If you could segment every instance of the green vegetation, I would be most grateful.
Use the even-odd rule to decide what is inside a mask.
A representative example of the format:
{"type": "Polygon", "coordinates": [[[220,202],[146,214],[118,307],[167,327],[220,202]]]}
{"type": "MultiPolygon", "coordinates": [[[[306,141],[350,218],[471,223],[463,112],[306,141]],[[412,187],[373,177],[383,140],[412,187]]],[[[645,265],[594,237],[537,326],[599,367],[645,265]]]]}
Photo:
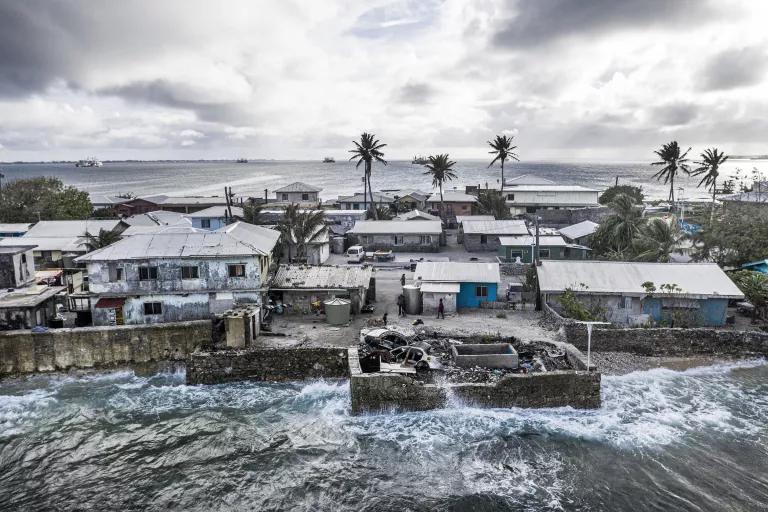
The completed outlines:
{"type": "Polygon", "coordinates": [[[84,240],[80,245],[85,247],[90,252],[110,245],[120,240],[121,236],[113,231],[103,229],[102,227],[96,235],[90,233],[87,230],[84,235],[84,240]]]}
{"type": "Polygon", "coordinates": [[[426,170],[424,174],[428,175],[432,177],[432,186],[438,187],[440,195],[440,211],[443,218],[445,217],[445,213],[443,193],[443,185],[446,181],[450,181],[457,177],[453,171],[453,167],[456,162],[450,160],[448,154],[440,154],[435,156],[429,156],[428,162],[425,166],[426,170]]]}
{"type": "Polygon", "coordinates": [[[701,161],[695,162],[700,166],[689,173],[693,176],[702,176],[701,180],[696,187],[701,187],[703,183],[711,191],[712,197],[712,203],[710,217],[710,224],[714,223],[715,209],[716,205],[717,181],[719,174],[719,168],[729,157],[722,152],[719,152],[717,148],[710,148],[701,153],[701,161]]]}
{"type": "Polygon", "coordinates": [[[502,194],[495,190],[488,189],[479,191],[477,206],[479,213],[485,215],[492,215],[498,220],[506,220],[511,218],[512,216],[504,198],[502,194]]]}
{"type": "Polygon", "coordinates": [[[301,211],[298,204],[294,203],[286,208],[284,217],[278,224],[278,229],[281,234],[280,240],[276,248],[279,247],[276,260],[280,261],[279,257],[283,250],[287,250],[288,261],[305,261],[307,257],[307,246],[325,235],[328,229],[325,220],[324,212],[319,210],[301,211]],[[295,249],[295,256],[292,257],[292,249],[295,249]]]}
{"type": "Polygon", "coordinates": [[[244,221],[255,225],[262,224],[262,213],[264,209],[264,204],[258,204],[250,200],[243,208],[243,219],[244,221]]]}
{"type": "Polygon", "coordinates": [[[489,153],[494,156],[494,157],[488,167],[490,168],[495,162],[499,161],[501,168],[501,176],[500,191],[503,191],[504,183],[504,165],[506,160],[511,159],[517,161],[519,161],[518,155],[514,151],[518,147],[512,145],[514,136],[507,137],[506,135],[497,135],[495,139],[486,143],[493,149],[489,153]]]}
{"type": "Polygon", "coordinates": [[[619,194],[608,205],[614,213],[604,219],[592,238],[593,257],[620,260],[630,258],[633,243],[643,222],[642,211],[642,206],[635,202],[631,196],[619,194]]]}
{"type": "Polygon", "coordinates": [[[669,200],[674,208],[675,201],[674,192],[674,181],[679,171],[689,172],[688,160],[686,157],[691,148],[682,153],[676,140],[663,145],[661,149],[654,152],[661,159],[651,165],[663,166],[653,177],[660,181],[663,179],[665,184],[669,184],[670,187],[669,200]]]}
{"type": "Polygon", "coordinates": [[[565,316],[572,319],[582,321],[595,321],[599,318],[591,311],[579,300],[571,287],[568,287],[557,299],[563,310],[565,316]]]}
{"type": "Polygon", "coordinates": [[[683,237],[683,232],[672,223],[667,222],[659,218],[652,218],[641,225],[631,245],[632,259],[636,261],[655,262],[669,262],[671,253],[678,247],[683,237]]]}
{"type": "Polygon", "coordinates": [[[753,321],[762,316],[768,306],[768,275],[758,272],[746,270],[741,270],[732,273],[731,277],[750,303],[754,306],[753,315],[753,321]]]}
{"type": "Polygon", "coordinates": [[[715,217],[710,225],[703,225],[701,229],[692,236],[695,246],[694,259],[701,261],[713,261],[722,266],[738,267],[745,263],[760,260],[766,258],[768,245],[768,213],[764,206],[760,206],[729,204],[728,208],[715,217]]]}
{"type": "Polygon", "coordinates": [[[617,185],[608,188],[601,194],[598,200],[599,204],[604,205],[608,205],[620,194],[621,194],[631,197],[635,203],[640,204],[644,201],[644,195],[641,187],[629,185],[617,185]]]}
{"type": "Polygon", "coordinates": [[[15,223],[31,223],[40,220],[72,220],[85,219],[91,217],[92,207],[88,193],[79,190],[71,186],[65,186],[59,178],[47,177],[32,178],[17,180],[3,185],[0,195],[0,222],[15,223]]]}
{"type": "Polygon", "coordinates": [[[357,160],[356,169],[362,163],[364,163],[364,176],[366,188],[370,199],[370,206],[374,219],[377,219],[377,210],[373,207],[374,203],[371,182],[372,165],[374,161],[387,165],[387,161],[383,159],[384,154],[380,151],[387,144],[381,144],[379,140],[375,138],[375,134],[363,133],[360,138],[360,142],[353,141],[355,148],[348,151],[353,154],[350,160],[357,160]]]}
{"type": "Polygon", "coordinates": [[[374,218],[378,220],[390,220],[393,218],[393,214],[392,209],[387,207],[381,206],[377,206],[374,211],[371,207],[366,214],[366,219],[370,219],[374,218]]]}

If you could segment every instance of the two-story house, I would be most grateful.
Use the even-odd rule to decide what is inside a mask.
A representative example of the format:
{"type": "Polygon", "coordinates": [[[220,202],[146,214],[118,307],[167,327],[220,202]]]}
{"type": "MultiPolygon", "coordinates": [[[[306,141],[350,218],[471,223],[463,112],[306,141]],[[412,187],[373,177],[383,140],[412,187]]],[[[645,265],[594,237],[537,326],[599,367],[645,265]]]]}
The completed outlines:
{"type": "Polygon", "coordinates": [[[319,194],[322,190],[322,188],[300,182],[295,182],[285,186],[274,190],[276,202],[290,204],[295,203],[310,206],[316,206],[320,203],[319,194]]]}
{"type": "Polygon", "coordinates": [[[554,209],[598,207],[599,190],[579,185],[560,185],[550,180],[535,176],[525,175],[506,180],[503,193],[512,214],[516,215],[528,213],[534,213],[539,210],[554,209]]]}
{"type": "Polygon", "coordinates": [[[264,283],[271,261],[271,253],[279,237],[278,231],[242,223],[235,223],[214,232],[173,232],[135,235],[76,259],[86,264],[91,296],[91,311],[94,326],[155,323],[204,319],[232,308],[236,304],[261,304],[264,283]]]}

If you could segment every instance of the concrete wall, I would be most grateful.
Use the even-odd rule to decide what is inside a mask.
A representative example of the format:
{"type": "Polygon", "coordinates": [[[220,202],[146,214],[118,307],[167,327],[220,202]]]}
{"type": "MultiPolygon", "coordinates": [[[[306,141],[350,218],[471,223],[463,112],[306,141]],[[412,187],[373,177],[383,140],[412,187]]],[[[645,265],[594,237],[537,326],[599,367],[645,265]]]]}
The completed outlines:
{"type": "Polygon", "coordinates": [[[221,228],[227,225],[225,217],[191,217],[192,225],[194,228],[212,230],[216,230],[221,228]],[[203,220],[207,220],[209,224],[207,227],[203,227],[203,220]]]}
{"type": "Polygon", "coordinates": [[[346,291],[342,290],[318,291],[304,291],[300,290],[292,291],[283,291],[283,302],[293,306],[284,310],[286,315],[292,315],[296,314],[300,315],[309,314],[311,311],[311,303],[319,300],[322,301],[333,297],[346,298],[351,300],[351,310],[353,314],[358,314],[361,308],[365,303],[365,290],[353,290],[346,291]]]}
{"type": "Polygon", "coordinates": [[[500,247],[499,235],[465,234],[463,236],[463,244],[466,250],[470,252],[498,252],[500,247]],[[482,242],[482,237],[485,236],[485,243],[482,242]]]}
{"type": "Polygon", "coordinates": [[[348,378],[349,372],[347,348],[331,347],[319,348],[265,349],[254,349],[239,351],[223,351],[195,353],[188,359],[186,374],[187,384],[216,384],[235,381],[288,381],[325,378],[348,378]]]}
{"type": "Polygon", "coordinates": [[[457,309],[456,293],[428,292],[422,292],[422,305],[424,314],[437,314],[437,310],[440,298],[443,299],[445,313],[455,313],[457,309]]]}
{"type": "Polygon", "coordinates": [[[52,330],[45,333],[32,333],[28,331],[14,331],[0,332],[0,376],[49,371],[63,371],[73,368],[83,369],[109,367],[125,364],[175,359],[180,360],[187,358],[193,351],[211,343],[211,321],[197,321],[153,326],[139,326],[102,327],[52,330]]]}
{"type": "Polygon", "coordinates": [[[35,278],[35,271],[34,254],[32,249],[15,254],[6,253],[0,254],[0,288],[18,288],[34,282],[35,278]]]}
{"type": "Polygon", "coordinates": [[[277,202],[294,203],[315,203],[319,202],[319,192],[275,192],[277,202]]]}
{"type": "Polygon", "coordinates": [[[379,235],[350,235],[353,240],[353,245],[358,244],[363,246],[366,251],[387,250],[391,250],[394,252],[440,252],[440,236],[436,234],[428,235],[403,235],[403,239],[402,244],[395,245],[395,234],[381,234],[379,235]],[[421,240],[425,236],[429,236],[430,240],[427,244],[421,240]]]}

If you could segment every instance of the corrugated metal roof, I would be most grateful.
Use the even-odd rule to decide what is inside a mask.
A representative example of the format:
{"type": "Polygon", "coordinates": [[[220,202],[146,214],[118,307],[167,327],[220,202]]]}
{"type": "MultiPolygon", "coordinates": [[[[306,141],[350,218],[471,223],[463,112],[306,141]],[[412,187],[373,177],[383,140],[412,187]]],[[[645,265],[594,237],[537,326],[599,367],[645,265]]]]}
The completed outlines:
{"type": "MultiPolygon", "coordinates": [[[[218,205],[216,206],[212,206],[199,211],[188,214],[186,214],[186,217],[193,218],[223,218],[227,216],[229,211],[226,205],[218,205]]],[[[231,206],[232,216],[243,217],[243,208],[235,206],[231,206]]]]}
{"type": "MultiPolygon", "coordinates": [[[[353,195],[347,196],[339,196],[337,200],[338,203],[362,203],[366,201],[362,193],[358,193],[353,195]]],[[[394,198],[391,196],[375,192],[373,193],[374,203],[390,203],[394,201],[394,198]]]]}
{"type": "Polygon", "coordinates": [[[192,227],[190,219],[183,219],[183,221],[177,224],[167,225],[143,226],[131,226],[121,233],[122,237],[132,236],[140,234],[173,233],[191,233],[206,232],[206,230],[192,227]]]}
{"type": "Polygon", "coordinates": [[[690,296],[718,296],[724,298],[743,298],[743,294],[724,272],[715,263],[652,263],[630,262],[588,261],[557,261],[549,260],[543,262],[537,269],[539,285],[542,292],[561,292],[569,287],[579,290],[579,293],[598,294],[617,294],[637,296],[647,295],[641,284],[652,281],[658,290],[661,284],[675,284],[682,289],[682,294],[690,296]]]}
{"type": "Polygon", "coordinates": [[[456,218],[457,224],[461,224],[466,221],[492,221],[496,220],[494,216],[490,215],[457,215],[456,218]]]}
{"type": "Polygon", "coordinates": [[[270,253],[277,243],[281,233],[273,229],[244,222],[239,221],[215,230],[218,232],[226,233],[236,239],[251,246],[256,247],[266,253],[270,253]]]}
{"type": "Polygon", "coordinates": [[[26,223],[0,223],[0,233],[23,233],[27,232],[32,224],[26,223]]]}
{"type": "Polygon", "coordinates": [[[86,248],[81,245],[83,238],[78,236],[52,237],[31,237],[26,235],[21,237],[13,237],[0,240],[0,246],[16,246],[20,244],[36,246],[34,251],[50,251],[73,252],[86,252],[86,248]]]}
{"type": "Polygon", "coordinates": [[[321,188],[301,182],[295,182],[273,191],[276,193],[301,192],[319,192],[323,189],[321,188]]]}
{"type": "MultiPolygon", "coordinates": [[[[475,196],[459,191],[450,190],[443,193],[444,202],[467,202],[474,203],[478,200],[475,196]]],[[[439,204],[440,202],[440,195],[439,191],[435,191],[426,202],[430,203],[439,204]]]]}
{"type": "Polygon", "coordinates": [[[544,184],[540,185],[521,185],[512,187],[508,190],[511,192],[520,192],[524,191],[529,192],[599,192],[599,190],[578,185],[551,185],[544,184]]]}
{"type": "Polygon", "coordinates": [[[117,219],[113,220],[76,220],[54,221],[40,221],[30,228],[25,236],[34,237],[79,237],[84,235],[86,231],[92,234],[98,234],[101,229],[109,231],[113,230],[123,221],[117,219]]]}
{"type": "MultiPolygon", "coordinates": [[[[37,247],[34,245],[8,244],[10,245],[0,245],[0,254],[17,254],[32,250],[37,247]]],[[[9,240],[13,240],[16,238],[12,238],[9,240]]]]}
{"type": "Polygon", "coordinates": [[[357,221],[354,226],[349,232],[353,234],[442,234],[442,225],[440,221],[428,221],[428,220],[417,222],[407,221],[381,220],[379,221],[357,221]]]}
{"type": "Polygon", "coordinates": [[[417,209],[411,211],[405,212],[396,216],[394,220],[406,221],[415,220],[426,220],[439,221],[440,219],[438,216],[432,215],[428,213],[420,211],[417,209]]]}
{"type": "Polygon", "coordinates": [[[219,196],[177,196],[155,195],[153,196],[143,196],[139,199],[160,205],[169,206],[176,206],[217,205],[226,204],[226,198],[219,196]]]}
{"type": "Polygon", "coordinates": [[[525,185],[555,185],[555,182],[551,180],[537,176],[531,175],[526,174],[505,180],[505,185],[515,187],[525,185]]]}
{"type": "Polygon", "coordinates": [[[483,234],[506,235],[519,235],[530,234],[524,220],[493,220],[489,221],[475,220],[467,220],[462,223],[464,234],[483,234]]]}
{"type": "MultiPolygon", "coordinates": [[[[535,244],[535,236],[531,235],[524,235],[520,236],[503,236],[499,238],[501,246],[530,246],[535,244]]],[[[570,245],[559,235],[557,236],[539,236],[539,246],[566,246],[570,245]]]]}
{"type": "Polygon", "coordinates": [[[416,280],[420,278],[424,282],[465,282],[496,283],[500,282],[500,272],[498,263],[469,262],[418,262],[414,276],[416,280]]]}
{"type": "Polygon", "coordinates": [[[422,292],[431,293],[458,293],[460,290],[460,283],[446,283],[428,282],[424,282],[420,288],[422,292]]]}
{"type": "Polygon", "coordinates": [[[571,239],[577,239],[594,233],[599,228],[599,224],[588,220],[560,229],[559,232],[564,236],[571,239]]]}
{"type": "Polygon", "coordinates": [[[292,265],[280,265],[275,277],[272,282],[271,288],[278,289],[349,289],[369,286],[370,280],[373,275],[372,267],[344,266],[314,266],[292,265]]]}

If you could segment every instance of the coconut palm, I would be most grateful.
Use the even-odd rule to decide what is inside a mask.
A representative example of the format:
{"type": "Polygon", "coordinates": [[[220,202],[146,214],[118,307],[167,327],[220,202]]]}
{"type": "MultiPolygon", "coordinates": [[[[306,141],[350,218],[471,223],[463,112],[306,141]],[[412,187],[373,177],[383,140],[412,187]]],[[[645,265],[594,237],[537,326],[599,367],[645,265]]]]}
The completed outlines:
{"type": "MultiPolygon", "coordinates": [[[[372,165],[375,160],[387,166],[387,161],[383,159],[384,154],[380,150],[387,144],[381,144],[374,134],[363,133],[360,138],[360,142],[353,141],[355,148],[348,151],[354,155],[349,160],[357,160],[356,169],[362,163],[364,163],[364,179],[370,198],[370,203],[373,210],[374,219],[378,217],[374,205],[373,195],[371,187],[371,179],[372,165]]],[[[367,200],[365,200],[365,205],[367,211],[367,200]]]]}
{"type": "Polygon", "coordinates": [[[509,208],[503,196],[497,190],[484,190],[479,192],[477,203],[479,213],[485,215],[491,215],[498,220],[506,220],[511,218],[511,214],[509,208]]]}
{"type": "Polygon", "coordinates": [[[674,194],[674,181],[679,171],[689,172],[688,160],[686,157],[691,148],[682,153],[676,140],[663,145],[662,148],[654,152],[661,160],[651,163],[651,165],[663,166],[653,177],[659,181],[664,180],[664,184],[669,184],[670,188],[669,197],[673,210],[675,201],[674,194]]]}
{"type": "Polygon", "coordinates": [[[708,148],[700,156],[701,160],[695,163],[700,166],[690,172],[692,176],[703,176],[697,187],[705,184],[707,188],[711,190],[712,196],[712,206],[710,216],[710,226],[713,222],[715,209],[717,180],[719,176],[719,168],[729,157],[715,148],[708,148]]]}
{"type": "Polygon", "coordinates": [[[633,242],[642,223],[642,208],[629,196],[625,194],[619,194],[607,205],[613,212],[604,219],[600,226],[593,236],[592,247],[596,254],[613,259],[626,259],[633,242]]]}
{"type": "Polygon", "coordinates": [[[658,218],[654,218],[642,225],[638,230],[635,238],[632,243],[632,247],[634,254],[633,259],[637,261],[658,262],[666,263],[670,261],[670,254],[676,250],[684,236],[681,230],[673,223],[666,222],[662,219],[658,218]]]}
{"type": "Polygon", "coordinates": [[[244,206],[243,211],[244,215],[243,220],[248,223],[257,225],[262,223],[262,218],[264,206],[263,204],[259,204],[251,201],[244,206]]]}
{"type": "Polygon", "coordinates": [[[495,162],[499,161],[501,166],[501,181],[500,190],[503,190],[504,185],[504,164],[507,159],[512,159],[519,162],[518,155],[514,151],[518,146],[512,146],[513,136],[508,137],[505,135],[497,135],[495,140],[486,142],[494,149],[489,153],[495,156],[488,167],[490,168],[495,162]]]}
{"type": "Polygon", "coordinates": [[[83,240],[79,245],[86,247],[89,252],[108,246],[120,240],[121,238],[119,234],[113,231],[101,228],[98,233],[95,235],[87,231],[83,234],[83,240]]]}
{"type": "Polygon", "coordinates": [[[328,230],[325,220],[324,212],[320,210],[301,210],[298,204],[294,203],[288,206],[282,219],[278,224],[278,229],[281,235],[279,244],[281,248],[280,253],[286,250],[289,262],[293,260],[291,248],[295,248],[295,259],[302,261],[307,257],[307,246],[325,236],[328,230]]]}
{"type": "Polygon", "coordinates": [[[432,183],[433,187],[438,187],[440,195],[440,213],[444,219],[445,213],[443,191],[443,185],[446,181],[450,181],[457,177],[452,168],[456,162],[450,160],[448,154],[441,154],[428,157],[428,162],[425,166],[426,170],[424,174],[432,177],[432,183]]]}

